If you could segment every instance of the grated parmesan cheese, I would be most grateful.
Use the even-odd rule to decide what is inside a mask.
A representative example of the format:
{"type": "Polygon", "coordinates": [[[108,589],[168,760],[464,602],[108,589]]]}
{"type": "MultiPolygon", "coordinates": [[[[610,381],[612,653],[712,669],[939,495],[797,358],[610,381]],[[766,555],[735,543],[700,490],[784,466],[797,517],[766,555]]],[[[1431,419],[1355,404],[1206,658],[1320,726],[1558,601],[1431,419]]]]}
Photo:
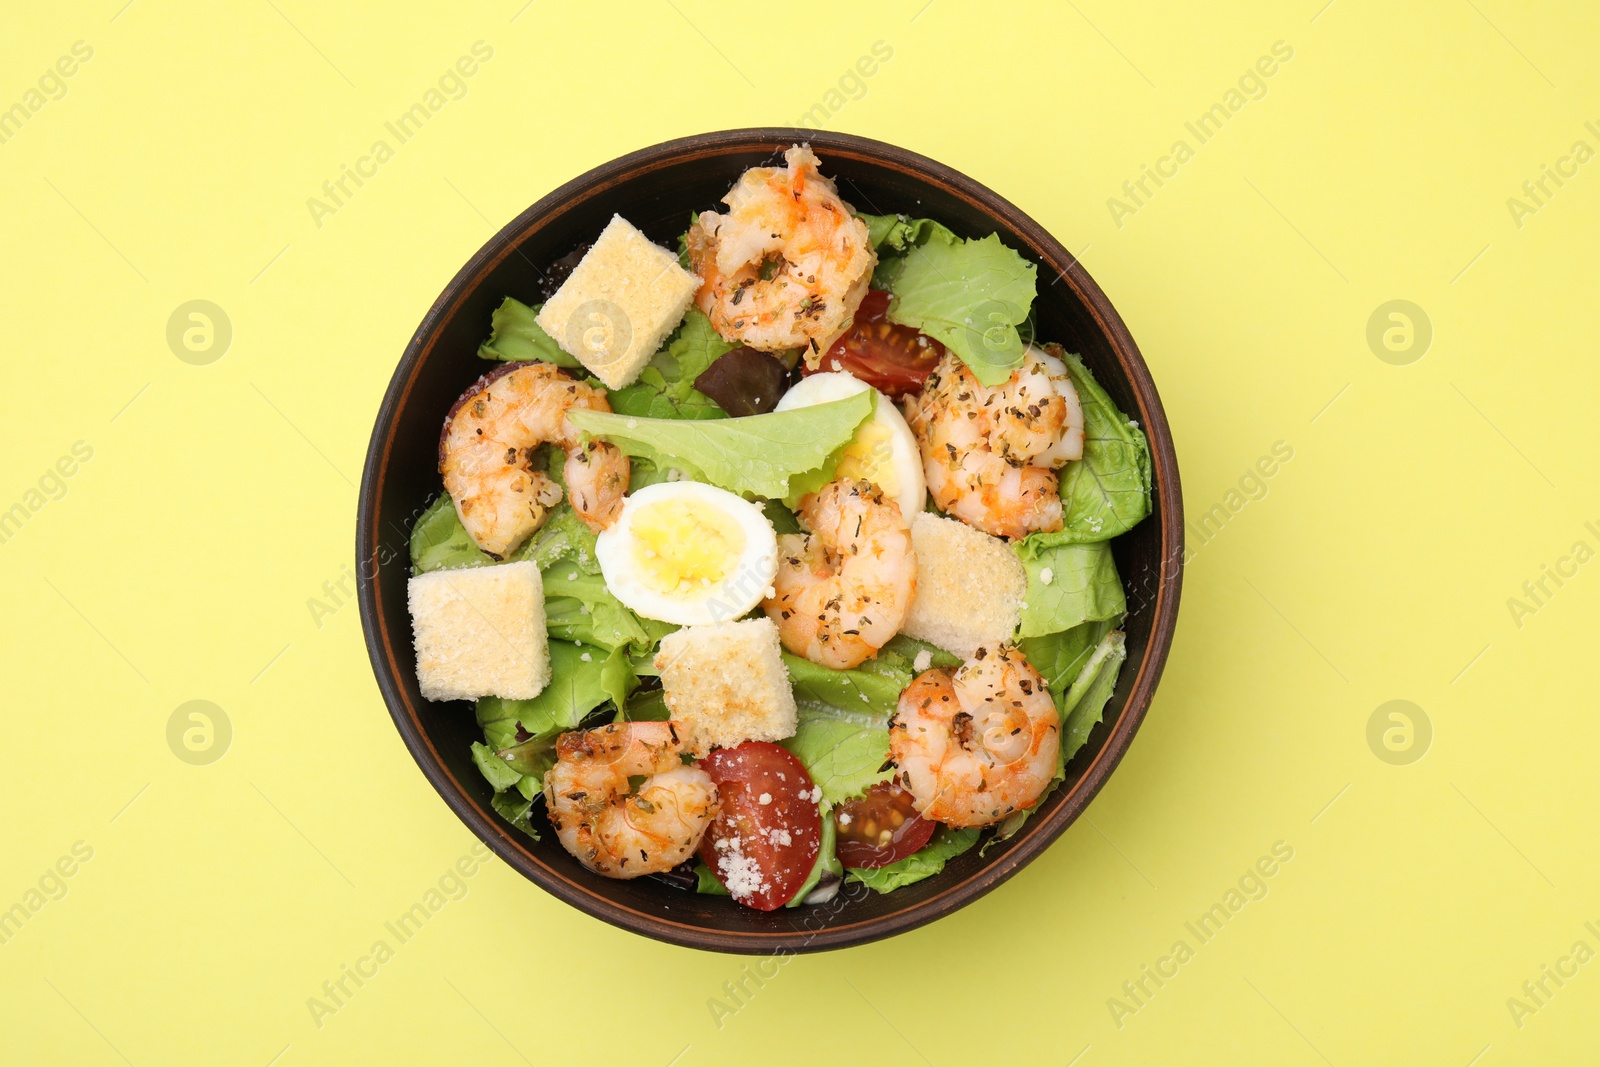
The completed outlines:
{"type": "Polygon", "coordinates": [[[717,869],[721,876],[724,885],[735,899],[748,898],[771,889],[770,883],[763,881],[760,870],[754,859],[745,855],[742,850],[740,837],[734,836],[713,842],[717,853],[717,869]]]}

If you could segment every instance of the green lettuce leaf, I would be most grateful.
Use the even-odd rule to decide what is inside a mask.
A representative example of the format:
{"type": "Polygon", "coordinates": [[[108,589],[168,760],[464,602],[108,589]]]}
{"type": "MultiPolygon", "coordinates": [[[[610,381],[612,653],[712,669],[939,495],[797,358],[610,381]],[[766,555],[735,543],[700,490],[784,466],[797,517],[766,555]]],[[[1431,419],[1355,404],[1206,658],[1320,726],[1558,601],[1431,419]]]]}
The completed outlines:
{"type": "Polygon", "coordinates": [[[672,713],[665,703],[664,690],[658,687],[636,690],[629,698],[625,711],[621,718],[627,721],[666,721],[672,719],[672,713]]]}
{"type": "Polygon", "coordinates": [[[894,295],[886,315],[890,321],[910,326],[942,342],[964,361],[983,385],[1003,383],[1023,361],[1025,346],[1018,327],[1028,319],[1036,294],[1037,268],[993,234],[978,240],[962,240],[943,225],[925,220],[897,220],[895,225],[874,227],[869,221],[869,233],[881,233],[885,249],[904,248],[899,254],[883,255],[872,283],[894,295]]]}
{"type": "Polygon", "coordinates": [[[474,763],[492,787],[498,792],[514,787],[523,775],[496,754],[496,750],[481,742],[474,742],[471,748],[474,763]]]}
{"type": "Polygon", "coordinates": [[[788,908],[800,906],[828,873],[842,877],[845,869],[836,857],[836,827],[830,802],[825,798],[819,803],[821,822],[821,840],[818,854],[812,870],[807,879],[786,904],[788,908]]]}
{"type": "Polygon", "coordinates": [[[718,335],[707,317],[697,309],[691,308],[674,334],[643,369],[638,380],[632,385],[610,392],[608,398],[613,412],[627,416],[670,419],[719,419],[727,416],[713,400],[694,388],[694,382],[714,361],[733,347],[718,335]]]}
{"type": "Polygon", "coordinates": [[[882,215],[858,214],[868,227],[870,242],[881,251],[904,252],[908,246],[918,241],[925,233],[934,227],[945,228],[932,220],[924,218],[913,219],[903,215],[882,215]]]}
{"type": "Polygon", "coordinates": [[[822,467],[854,436],[856,429],[874,413],[876,397],[870,390],[839,400],[795,410],[745,417],[700,421],[648,418],[576,409],[568,413],[569,422],[585,433],[604,438],[632,456],[643,458],[662,468],[671,466],[735,493],[782,499],[788,494],[794,477],[822,467]]]}
{"type": "Polygon", "coordinates": [[[543,572],[562,562],[575,563],[586,573],[599,575],[600,568],[595,552],[596,536],[575,512],[567,502],[561,502],[544,525],[526,544],[525,550],[514,554],[534,561],[543,572]]]}
{"type": "MultiPolygon", "coordinates": [[[[593,559],[594,536],[565,501],[558,505],[545,527],[500,561],[479,550],[462,525],[449,495],[442,492],[413,524],[409,547],[413,575],[439,570],[458,569],[534,559],[543,571],[548,561],[584,551],[593,559]]],[[[559,472],[560,462],[553,464],[559,472]]]]}
{"type": "Polygon", "coordinates": [[[859,882],[880,893],[886,893],[940,873],[949,860],[969,850],[977,842],[980,832],[977,828],[957,829],[940,826],[926,846],[910,856],[884,867],[869,869],[850,868],[847,873],[847,879],[859,882]]]}
{"type": "Polygon", "coordinates": [[[731,895],[707,865],[702,862],[696,864],[695,871],[697,878],[696,892],[702,894],[725,896],[731,895]]]}
{"type": "Polygon", "coordinates": [[[510,749],[516,744],[517,726],[535,737],[545,737],[576,728],[584,717],[611,698],[603,679],[608,657],[598,649],[581,647],[567,641],[550,641],[552,680],[538,696],[525,701],[483,696],[476,703],[476,716],[488,744],[498,752],[510,749]]]}
{"type": "Polygon", "coordinates": [[[773,500],[767,500],[762,503],[763,511],[777,534],[781,535],[787,533],[799,533],[803,532],[795,512],[779,501],[773,500]]]}
{"type": "Polygon", "coordinates": [[[878,656],[851,670],[832,670],[785,651],[783,655],[797,703],[797,726],[795,734],[781,743],[805,765],[826,800],[834,804],[862,794],[875,783],[888,779],[890,772],[882,769],[888,757],[888,721],[895,711],[901,693],[915,675],[914,661],[920,651],[929,651],[931,666],[955,666],[960,659],[932,646],[900,634],[881,650],[878,656]]]}
{"type": "Polygon", "coordinates": [[[896,658],[881,656],[867,660],[855,669],[837,670],[819,665],[785,650],[783,655],[797,703],[837,708],[850,712],[869,712],[886,718],[894,709],[900,693],[913,677],[909,665],[896,658]]]}
{"type": "Polygon", "coordinates": [[[476,719],[490,749],[496,752],[508,749],[517,743],[518,705],[523,702],[494,697],[480,697],[475,704],[476,719]]]}
{"type": "Polygon", "coordinates": [[[1076,680],[1103,637],[1115,627],[1116,619],[1086,621],[1063,632],[1022,639],[1017,645],[1028,661],[1043,677],[1058,709],[1062,709],[1066,693],[1076,680]]]}
{"type": "Polygon", "coordinates": [[[493,808],[516,828],[538,840],[540,835],[532,828],[530,817],[533,806],[532,800],[523,796],[516,788],[495,793],[491,801],[493,808]]]}
{"type": "Polygon", "coordinates": [[[626,648],[620,647],[611,652],[602,665],[600,672],[600,686],[614,705],[619,709],[626,707],[628,699],[634,689],[638,686],[640,679],[626,648]]]}
{"type": "MultiPolygon", "coordinates": [[[[626,707],[640,680],[635,667],[635,656],[630,655],[629,646],[623,644],[609,652],[598,646],[552,640],[552,679],[545,691],[532,701],[518,702],[524,704],[534,704],[543,699],[554,689],[558,695],[551,698],[560,707],[571,706],[573,713],[557,715],[552,721],[563,721],[575,714],[580,719],[590,711],[609,701],[618,709],[626,707]],[[577,710],[584,705],[588,707],[581,712],[577,710]]],[[[648,659],[652,653],[646,653],[639,659],[648,659]]]]}
{"type": "Polygon", "coordinates": [[[542,360],[562,367],[575,368],[581,366],[578,360],[561,349],[557,343],[535,320],[542,304],[531,307],[507,296],[491,315],[491,335],[478,349],[479,358],[503,361],[525,361],[542,360]]]}
{"type": "MultiPolygon", "coordinates": [[[[673,625],[641,618],[616,599],[604,582],[595,553],[596,537],[565,501],[560,503],[545,526],[508,557],[506,563],[532,559],[540,568],[543,581],[547,631],[556,639],[597,646],[606,653],[625,647],[633,654],[646,654],[673,625]]],[[[477,548],[463,529],[447,494],[442,494],[418,520],[411,534],[411,554],[414,575],[434,570],[492,565],[496,562],[477,548]]],[[[614,677],[621,678],[620,666],[613,665],[614,677]]]]}
{"type": "Polygon", "coordinates": [[[821,705],[806,705],[798,708],[796,733],[780,743],[803,763],[829,803],[841,803],[889,777],[889,771],[881,769],[888,758],[889,739],[886,716],[878,716],[865,711],[857,712],[821,705]]]}
{"type": "Polygon", "coordinates": [[[700,212],[690,212],[688,220],[688,228],[677,237],[677,254],[680,266],[685,270],[692,273],[693,269],[688,252],[688,233],[698,218],[700,212]]]}
{"type": "Polygon", "coordinates": [[[1080,399],[1084,415],[1085,435],[1083,459],[1067,464],[1060,473],[1060,493],[1063,503],[1063,530],[1030,536],[1038,545],[1104,541],[1129,530],[1151,512],[1152,462],[1145,434],[1111,400],[1078,357],[1049,344],[1045,348],[1065,362],[1080,399]]]}
{"type": "Polygon", "coordinates": [[[1113,694],[1121,667],[1126,658],[1126,638],[1122,631],[1116,629],[1103,637],[1073,684],[1059,704],[1064,717],[1061,745],[1062,761],[1068,760],[1085,744],[1094,726],[1101,721],[1105,707],[1113,694]]]}
{"type": "Polygon", "coordinates": [[[1109,545],[1105,542],[1049,544],[1040,540],[1052,535],[1035,533],[1014,544],[1013,549],[1026,570],[1028,585],[1018,630],[1019,638],[1039,637],[1068,630],[1085,621],[1117,618],[1126,611],[1126,599],[1109,545]]]}
{"type": "Polygon", "coordinates": [[[551,664],[551,681],[538,696],[528,700],[506,700],[501,702],[529,734],[540,736],[576,728],[587,715],[608,700],[615,699],[614,657],[606,655],[601,649],[583,646],[565,641],[552,640],[550,644],[551,664]]]}
{"type": "Polygon", "coordinates": [[[409,540],[409,548],[413,576],[432,571],[491,565],[497,562],[478,548],[461,524],[449,494],[441,493],[414,523],[409,540]]]}
{"type": "Polygon", "coordinates": [[[635,653],[641,653],[653,647],[664,634],[677,628],[673,625],[642,618],[623,605],[610,591],[601,575],[589,573],[580,563],[563,560],[544,570],[546,628],[552,636],[563,640],[598,646],[607,652],[625,647],[635,653]]]}

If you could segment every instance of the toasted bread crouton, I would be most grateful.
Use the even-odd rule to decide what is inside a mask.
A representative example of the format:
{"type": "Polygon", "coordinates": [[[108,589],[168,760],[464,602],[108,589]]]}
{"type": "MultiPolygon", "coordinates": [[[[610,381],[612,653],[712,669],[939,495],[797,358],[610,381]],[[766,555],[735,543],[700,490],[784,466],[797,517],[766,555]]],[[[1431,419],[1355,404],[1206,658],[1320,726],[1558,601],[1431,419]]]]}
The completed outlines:
{"type": "Polygon", "coordinates": [[[715,747],[730,747],[747,740],[777,741],[794,735],[798,715],[775,624],[768,617],[685,627],[663,637],[654,662],[662,680],[665,700],[675,719],[687,727],[687,747],[698,756],[715,747]]]}
{"type": "Polygon", "coordinates": [[[680,323],[692,300],[700,279],[681,267],[675,254],[657,245],[619,215],[614,215],[588,252],[539,313],[537,323],[567,352],[612,390],[631,385],[671,331],[680,323]]]}
{"type": "Polygon", "coordinates": [[[474,699],[485,695],[520,700],[536,697],[550,680],[550,662],[541,573],[534,562],[526,561],[484,567],[430,572],[410,578],[408,591],[421,693],[428,700],[474,699]]]}
{"type": "Polygon", "coordinates": [[[1025,568],[1005,542],[957,520],[923,512],[916,515],[910,528],[917,564],[916,590],[902,632],[965,658],[971,658],[980,646],[992,647],[1011,642],[1018,625],[1027,585],[1025,568]]]}

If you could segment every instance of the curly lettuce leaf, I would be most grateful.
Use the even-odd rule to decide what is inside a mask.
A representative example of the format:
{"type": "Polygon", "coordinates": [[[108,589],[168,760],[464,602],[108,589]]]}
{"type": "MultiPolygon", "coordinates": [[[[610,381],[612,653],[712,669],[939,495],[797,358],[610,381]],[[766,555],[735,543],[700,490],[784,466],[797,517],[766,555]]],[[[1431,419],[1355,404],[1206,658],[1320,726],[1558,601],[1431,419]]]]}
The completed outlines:
{"type": "Polygon", "coordinates": [[[598,646],[607,652],[624,648],[639,654],[651,648],[666,634],[677,628],[673,625],[642,618],[622,604],[610,591],[601,575],[590,573],[580,564],[561,560],[544,571],[546,626],[552,636],[563,640],[598,646]]]}
{"type": "Polygon", "coordinates": [[[899,214],[879,215],[857,213],[858,217],[868,225],[869,241],[880,251],[902,252],[922,238],[924,234],[933,228],[946,229],[940,224],[924,217],[915,219],[899,214]]]}
{"type": "Polygon", "coordinates": [[[1142,430],[1117,408],[1077,355],[1069,353],[1052,344],[1044,347],[1065,362],[1083,408],[1085,434],[1083,459],[1069,463],[1060,473],[1060,493],[1063,503],[1063,530],[1030,536],[1039,545],[1105,541],[1129,530],[1151,512],[1152,465],[1148,443],[1142,430]]]}
{"type": "Polygon", "coordinates": [[[564,351],[557,343],[535,320],[542,305],[529,306],[507,296],[491,315],[491,334],[478,348],[478,356],[482,359],[504,361],[545,361],[562,367],[575,368],[581,365],[577,359],[564,351]]]}
{"type": "Polygon", "coordinates": [[[449,495],[442,492],[413,524],[409,541],[409,549],[413,576],[432,571],[491,565],[497,562],[478,548],[461,524],[449,495]]]}
{"type": "Polygon", "coordinates": [[[543,527],[533,535],[517,555],[534,561],[543,572],[560,562],[575,563],[588,574],[600,574],[600,567],[595,553],[596,535],[578,516],[568,503],[564,502],[557,507],[543,527]]]}
{"type": "Polygon", "coordinates": [[[887,893],[940,873],[948,861],[969,850],[977,842],[980,832],[977,828],[957,829],[940,826],[926,846],[914,854],[884,867],[870,869],[850,868],[847,872],[847,879],[859,882],[880,893],[887,893]]]}
{"type": "Polygon", "coordinates": [[[870,390],[839,400],[800,409],[745,417],[700,421],[650,418],[575,409],[569,412],[568,420],[584,433],[606,439],[631,456],[641,457],[660,468],[675,467],[712,484],[737,493],[779,499],[785,498],[795,477],[824,467],[854,435],[858,427],[873,414],[876,397],[870,390]]]}
{"type": "Polygon", "coordinates": [[[1039,637],[1072,629],[1084,621],[1116,618],[1126,612],[1126,599],[1109,545],[1105,542],[1052,544],[1038,540],[1052,535],[1033,534],[1012,546],[1026,573],[1028,584],[1018,630],[1020,638],[1039,637]]]}
{"type": "Polygon", "coordinates": [[[697,309],[691,308],[674,334],[643,369],[634,384],[607,394],[613,412],[635,417],[687,420],[725,418],[725,412],[710,398],[694,388],[695,379],[733,347],[718,335],[707,317],[697,309]]]}
{"type": "Polygon", "coordinates": [[[1025,345],[1018,327],[1027,321],[1036,295],[1037,268],[993,234],[977,240],[964,240],[933,220],[898,220],[892,224],[869,221],[869,235],[881,236],[884,252],[872,284],[893,294],[887,315],[890,321],[909,326],[943,343],[963,360],[982,384],[992,386],[1004,382],[1023,361],[1025,345]]]}
{"type": "MultiPolygon", "coordinates": [[[[462,525],[448,493],[441,493],[418,518],[412,528],[409,547],[413,576],[432,571],[495,565],[500,562],[479,549],[462,525]]],[[[505,558],[504,563],[533,559],[543,570],[556,559],[584,557],[592,563],[595,537],[565,501],[557,506],[546,525],[505,558]]],[[[559,472],[558,462],[551,465],[559,472]]],[[[598,573],[598,565],[594,563],[594,573],[598,573]]]]}

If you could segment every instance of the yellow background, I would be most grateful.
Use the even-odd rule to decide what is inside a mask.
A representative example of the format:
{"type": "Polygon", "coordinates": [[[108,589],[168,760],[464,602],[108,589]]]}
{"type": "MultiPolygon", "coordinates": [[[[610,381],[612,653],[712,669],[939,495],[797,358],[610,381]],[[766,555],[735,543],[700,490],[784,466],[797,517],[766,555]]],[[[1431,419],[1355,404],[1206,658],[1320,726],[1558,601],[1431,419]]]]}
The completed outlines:
{"type": "Polygon", "coordinates": [[[1581,539],[1600,549],[1593,329],[1600,163],[1589,163],[1518,227],[1505,202],[1600,122],[1594,7],[1487,0],[1200,5],[882,3],[409,4],[383,13],[284,0],[207,4],[104,0],[92,5],[9,5],[0,37],[0,106],[10,106],[80,39],[94,55],[0,150],[0,328],[6,356],[0,510],[20,502],[76,440],[94,454],[0,549],[7,685],[0,909],[19,902],[79,840],[94,854],[0,951],[0,1059],[21,1063],[797,1063],[838,1056],[887,1062],[1543,1064],[1579,1061],[1600,1035],[1600,963],[1589,962],[1519,1025],[1505,1003],[1600,924],[1595,649],[1600,563],[1584,566],[1518,626],[1506,602],[1581,539]],[[787,962],[736,1014],[716,1019],[708,1003],[752,961],[662,946],[590,920],[493,862],[319,1028],[306,1005],[475,844],[414,767],[378,698],[353,604],[323,592],[351,564],[357,477],[379,397],[413,328],[447,279],[499,226],[556,185],[623,152],[694,131],[794,121],[821,102],[827,127],[887,139],[945,161],[1015,200],[1082,256],[1141,344],[1172,418],[1191,517],[1220,504],[1277,441],[1294,457],[1192,557],[1167,675],[1134,747],[1088,815],[1013,882],[949,919],[883,944],[787,962]],[[494,54],[427,126],[319,228],[305,205],[480,39],[494,54]],[[1266,87],[1119,228],[1106,205],[1279,40],[1294,50],[1266,87]],[[1435,336],[1419,362],[1391,366],[1367,346],[1367,318],[1392,298],[1423,307],[1435,336]],[[224,308],[234,339],[220,361],[191,366],[168,348],[168,316],[194,298],[224,308]],[[168,717],[196,698],[223,708],[234,734],[222,760],[194,767],[168,748],[168,717]],[[1375,708],[1412,700],[1432,722],[1432,747],[1409,766],[1380,761],[1366,738],[1375,708]],[[1185,930],[1280,840],[1294,855],[1208,945],[1185,930]],[[1107,1005],[1182,938],[1195,955],[1131,1016],[1107,1005]],[[880,40],[894,53],[869,80],[840,79],[880,40]]]}

